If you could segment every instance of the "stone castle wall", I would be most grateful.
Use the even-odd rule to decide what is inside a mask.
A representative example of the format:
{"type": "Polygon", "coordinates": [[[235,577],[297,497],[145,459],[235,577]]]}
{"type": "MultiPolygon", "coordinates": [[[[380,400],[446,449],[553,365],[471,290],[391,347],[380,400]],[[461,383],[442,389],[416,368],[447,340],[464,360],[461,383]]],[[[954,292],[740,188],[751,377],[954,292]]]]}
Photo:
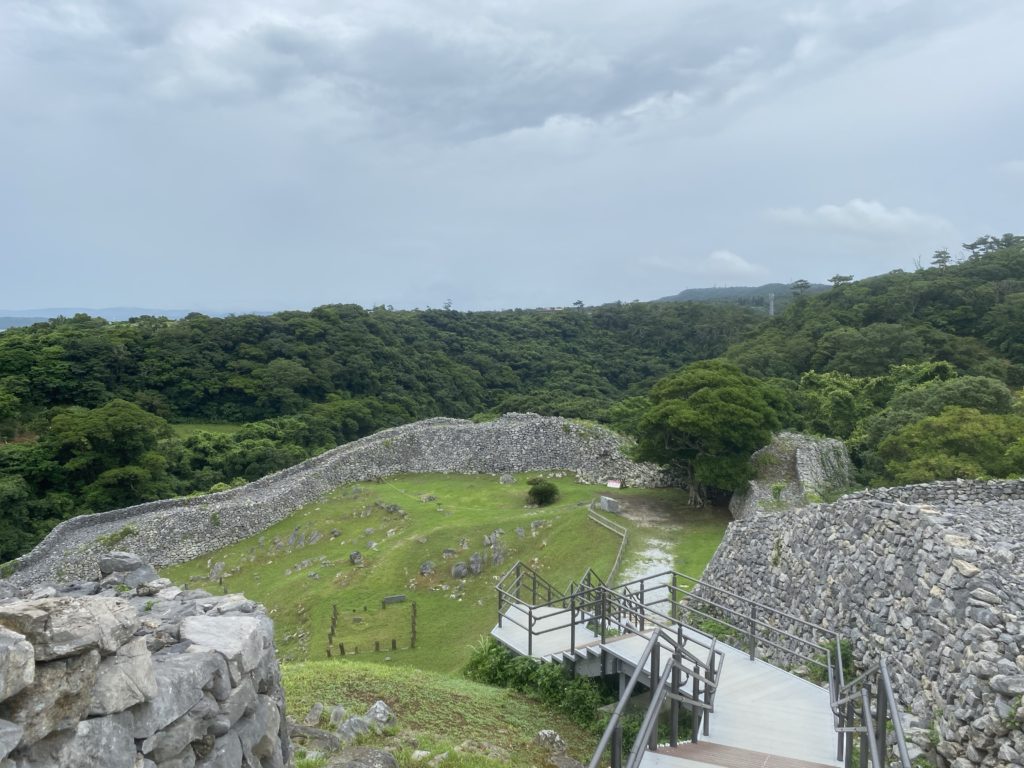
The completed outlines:
{"type": "Polygon", "coordinates": [[[524,414],[508,414],[496,420],[482,423],[443,418],[431,419],[383,431],[331,450],[299,464],[240,487],[215,494],[157,501],[97,514],[75,517],[60,524],[33,550],[12,563],[15,569],[8,581],[20,585],[87,577],[99,556],[114,542],[158,566],[183,562],[259,532],[339,485],[404,473],[505,473],[556,469],[574,472],[581,482],[599,482],[616,477],[633,486],[663,486],[672,484],[670,478],[654,465],[634,463],[623,455],[623,438],[602,427],[559,418],[524,414]]]}
{"type": "MultiPolygon", "coordinates": [[[[834,503],[789,510],[778,516],[761,516],[732,523],[704,577],[710,583],[756,599],[821,626],[836,629],[853,641],[856,660],[863,668],[885,653],[902,703],[914,716],[913,740],[926,752],[936,751],[938,761],[951,766],[1024,766],[1024,549],[1024,481],[950,481],[853,493],[834,503]]],[[[786,628],[814,640],[798,625],[786,628]]]]}
{"type": "Polygon", "coordinates": [[[59,589],[51,587],[0,600],[0,768],[242,768],[283,768],[290,763],[290,749],[283,691],[274,648],[272,623],[259,606],[238,595],[213,596],[198,590],[182,592],[133,555],[115,551],[103,559],[95,579],[59,589]]]}

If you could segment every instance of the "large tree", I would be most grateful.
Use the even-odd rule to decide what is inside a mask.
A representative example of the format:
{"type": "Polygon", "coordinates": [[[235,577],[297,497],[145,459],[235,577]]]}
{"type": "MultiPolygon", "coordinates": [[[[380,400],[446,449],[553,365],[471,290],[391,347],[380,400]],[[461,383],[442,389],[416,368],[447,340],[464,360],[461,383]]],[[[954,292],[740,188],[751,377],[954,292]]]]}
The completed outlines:
{"type": "Polygon", "coordinates": [[[682,472],[686,478],[692,503],[703,503],[709,493],[739,490],[750,478],[750,454],[769,442],[774,431],[779,428],[787,408],[786,394],[769,382],[746,375],[729,362],[714,360],[693,364],[659,381],[651,390],[649,407],[637,424],[638,453],[640,458],[671,466],[682,472]]]}

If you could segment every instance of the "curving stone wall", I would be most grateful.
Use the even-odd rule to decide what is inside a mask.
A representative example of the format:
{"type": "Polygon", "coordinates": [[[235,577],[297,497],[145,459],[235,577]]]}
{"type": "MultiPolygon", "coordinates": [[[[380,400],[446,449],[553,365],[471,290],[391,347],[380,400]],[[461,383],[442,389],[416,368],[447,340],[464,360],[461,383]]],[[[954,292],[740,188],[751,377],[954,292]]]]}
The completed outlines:
{"type": "Polygon", "coordinates": [[[132,554],[114,551],[101,560],[99,579],[0,600],[0,768],[242,768],[283,768],[291,758],[279,668],[274,652],[272,623],[260,607],[239,595],[214,596],[199,590],[182,592],[132,554]]]}
{"type": "Polygon", "coordinates": [[[969,766],[1024,766],[1024,508],[1024,481],[955,481],[875,490],[847,495],[835,503],[789,510],[784,516],[761,516],[733,523],[703,577],[711,583],[760,600],[819,625],[840,630],[853,641],[856,659],[863,667],[883,653],[888,656],[901,703],[913,714],[912,740],[940,764],[961,768],[969,766]]]}
{"type": "Polygon", "coordinates": [[[751,462],[757,473],[757,478],[749,482],[746,491],[734,494],[729,505],[730,511],[737,520],[765,514],[775,514],[794,506],[802,506],[827,494],[841,492],[852,485],[853,468],[845,444],[840,440],[789,432],[781,432],[773,436],[772,442],[752,455],[751,462]]]}
{"type": "Polygon", "coordinates": [[[404,473],[505,473],[555,469],[573,471],[581,482],[600,482],[617,477],[629,485],[655,487],[673,484],[670,477],[654,465],[633,463],[622,452],[624,438],[598,425],[532,414],[508,414],[485,424],[446,418],[425,420],[368,436],[246,485],[220,493],[151,502],[127,508],[73,518],[58,525],[35,549],[13,562],[15,569],[8,581],[20,585],[88,577],[98,556],[113,543],[131,550],[158,566],[183,562],[259,532],[339,485],[404,473]]]}

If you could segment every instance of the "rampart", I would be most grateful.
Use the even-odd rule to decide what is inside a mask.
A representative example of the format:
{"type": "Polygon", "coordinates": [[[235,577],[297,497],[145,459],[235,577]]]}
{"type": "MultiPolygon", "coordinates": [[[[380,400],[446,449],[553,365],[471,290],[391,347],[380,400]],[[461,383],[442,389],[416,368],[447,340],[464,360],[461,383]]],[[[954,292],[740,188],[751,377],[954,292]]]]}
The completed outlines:
{"type": "Polygon", "coordinates": [[[376,433],[240,487],[219,493],[151,502],[122,509],[72,518],[59,524],[35,549],[13,562],[12,584],[20,585],[88,577],[98,557],[113,544],[130,550],[157,566],[183,562],[259,532],[339,485],[406,473],[506,473],[557,469],[573,472],[581,482],[600,482],[614,477],[634,486],[669,486],[672,480],[656,466],[635,463],[623,455],[623,438],[599,425],[531,414],[507,414],[497,420],[482,423],[446,418],[430,419],[376,433]]]}
{"type": "MultiPolygon", "coordinates": [[[[1024,480],[1000,481],[955,481],[873,490],[848,495],[833,503],[792,509],[777,516],[764,516],[733,522],[704,576],[712,584],[749,596],[821,626],[837,629],[852,641],[856,663],[864,668],[881,654],[887,655],[901,703],[913,716],[912,736],[918,747],[940,764],[956,767],[1024,765],[1024,507],[1024,480]]],[[[798,625],[785,629],[802,632],[798,625]]]]}

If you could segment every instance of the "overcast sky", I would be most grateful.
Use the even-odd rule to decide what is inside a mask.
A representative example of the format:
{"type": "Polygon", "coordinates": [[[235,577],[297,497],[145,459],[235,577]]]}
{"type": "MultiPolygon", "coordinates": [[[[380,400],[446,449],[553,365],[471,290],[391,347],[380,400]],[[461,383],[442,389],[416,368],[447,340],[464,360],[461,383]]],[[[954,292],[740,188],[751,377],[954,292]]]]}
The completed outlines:
{"type": "Polygon", "coordinates": [[[364,0],[4,0],[0,14],[0,308],[138,306],[229,311],[299,309],[331,303],[477,309],[653,299],[691,287],[825,279],[838,272],[862,277],[929,261],[933,251],[988,233],[1024,232],[1024,4],[1018,0],[628,0],[364,0]]]}

